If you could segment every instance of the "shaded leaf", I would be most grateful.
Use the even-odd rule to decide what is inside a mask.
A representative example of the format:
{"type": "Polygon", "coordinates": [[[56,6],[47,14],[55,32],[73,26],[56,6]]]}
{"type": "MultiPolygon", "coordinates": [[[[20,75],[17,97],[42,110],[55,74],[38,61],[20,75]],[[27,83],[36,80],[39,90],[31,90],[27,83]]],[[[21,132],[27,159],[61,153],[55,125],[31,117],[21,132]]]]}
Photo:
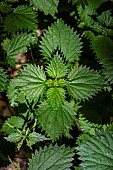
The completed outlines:
{"type": "Polygon", "coordinates": [[[53,17],[57,11],[57,7],[58,7],[59,0],[42,0],[44,1],[40,0],[30,0],[30,5],[32,5],[33,4],[35,8],[39,8],[39,10],[43,11],[46,15],[49,14],[51,14],[53,17]]]}
{"type": "Polygon", "coordinates": [[[8,84],[6,83],[8,83],[8,79],[5,71],[1,68],[0,69],[0,92],[2,92],[6,90],[8,84]]]}
{"type": "Polygon", "coordinates": [[[113,41],[108,37],[104,37],[106,36],[98,35],[100,36],[96,36],[92,41],[92,48],[96,54],[97,58],[99,59],[103,58],[101,59],[108,57],[106,56],[110,56],[113,55],[113,41]]]}
{"type": "Polygon", "coordinates": [[[7,54],[7,58],[8,64],[13,67],[14,67],[16,59],[18,54],[27,52],[27,47],[31,45],[29,44],[33,41],[32,38],[33,40],[32,34],[27,34],[27,32],[23,33],[21,33],[17,35],[8,42],[6,49],[7,54]]]}
{"type": "Polygon", "coordinates": [[[107,26],[113,26],[113,17],[110,15],[112,15],[110,11],[111,10],[109,10],[102,12],[102,14],[101,15],[97,17],[99,22],[104,25],[107,26]]]}
{"type": "Polygon", "coordinates": [[[44,147],[44,149],[41,148],[40,150],[35,152],[36,153],[32,155],[32,159],[29,159],[28,168],[28,170],[48,170],[46,169],[53,170],[70,170],[71,165],[72,165],[71,161],[73,160],[74,152],[73,154],[74,149],[72,148],[66,147],[66,149],[64,145],[63,145],[59,147],[57,145],[53,146],[51,145],[47,148],[48,147],[44,147]]]}
{"type": "Polygon", "coordinates": [[[8,86],[7,92],[7,96],[9,100],[10,105],[14,107],[19,105],[19,103],[26,103],[26,100],[23,92],[20,92],[19,89],[15,88],[15,86],[13,82],[13,79],[8,86]]]}
{"type": "Polygon", "coordinates": [[[102,63],[103,68],[104,68],[102,73],[105,75],[105,78],[109,79],[107,80],[111,82],[109,83],[113,83],[113,57],[111,56],[112,57],[107,56],[106,58],[100,60],[101,65],[102,63]]]}
{"type": "Polygon", "coordinates": [[[20,6],[19,6],[15,9],[14,9],[13,13],[9,14],[6,18],[4,23],[5,31],[8,31],[9,33],[16,32],[20,30],[27,29],[30,31],[31,30],[36,30],[36,14],[31,7],[22,5],[20,6]]]}

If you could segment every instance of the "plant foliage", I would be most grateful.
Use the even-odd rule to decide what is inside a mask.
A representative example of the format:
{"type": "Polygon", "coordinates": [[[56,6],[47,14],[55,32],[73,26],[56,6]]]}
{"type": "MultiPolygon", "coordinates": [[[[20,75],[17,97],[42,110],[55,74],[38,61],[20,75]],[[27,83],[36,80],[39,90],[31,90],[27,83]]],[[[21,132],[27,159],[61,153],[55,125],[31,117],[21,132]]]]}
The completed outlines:
{"type": "Polygon", "coordinates": [[[0,69],[0,92],[2,92],[6,90],[8,82],[7,76],[5,71],[1,68],[0,69]]]}
{"type": "Polygon", "coordinates": [[[113,166],[113,153],[112,155],[113,149],[113,132],[108,130],[104,131],[101,131],[96,133],[96,136],[94,136],[83,141],[77,148],[79,152],[80,158],[83,162],[82,161],[81,165],[84,169],[85,170],[91,170],[89,169],[95,170],[98,166],[98,170],[107,169],[112,170],[113,166]]]}
{"type": "Polygon", "coordinates": [[[40,67],[36,67],[35,65],[28,65],[28,66],[23,68],[20,73],[16,78],[12,80],[11,85],[9,87],[8,93],[10,97],[9,98],[13,97],[14,91],[16,95],[17,90],[18,92],[19,93],[21,94],[24,95],[29,102],[32,102],[34,99],[34,101],[38,101],[39,97],[44,93],[46,77],[43,71],[40,67]],[[14,86],[14,90],[12,91],[12,89],[14,86]],[[11,94],[11,90],[12,92],[11,94]]]}
{"type": "Polygon", "coordinates": [[[14,147],[20,150],[20,148],[25,149],[26,162],[28,166],[28,170],[67,170],[71,169],[92,170],[102,170],[106,169],[113,170],[113,107],[112,103],[113,97],[113,19],[113,0],[69,0],[65,1],[53,0],[28,0],[24,1],[12,0],[0,1],[0,12],[1,34],[0,65],[0,133],[4,141],[0,143],[0,165],[8,165],[8,155],[13,161],[14,157],[10,157],[9,153],[4,154],[3,149],[12,150],[9,145],[9,149],[3,146],[5,142],[9,143],[13,143],[14,147]],[[24,53],[25,59],[19,58],[24,53]],[[28,155],[26,152],[28,150],[28,155]]]}
{"type": "Polygon", "coordinates": [[[53,17],[57,11],[57,7],[58,7],[59,0],[47,0],[49,1],[43,0],[44,1],[38,0],[30,0],[30,5],[32,5],[33,4],[35,8],[38,8],[42,11],[47,15],[47,14],[51,14],[53,17]]]}
{"type": "Polygon", "coordinates": [[[69,129],[71,129],[71,126],[74,124],[75,120],[75,116],[76,114],[73,107],[69,104],[71,103],[65,102],[62,106],[62,107],[55,108],[57,109],[55,110],[47,103],[43,103],[37,111],[36,109],[36,114],[38,118],[40,126],[41,126],[42,130],[46,131],[46,132],[54,142],[57,138],[59,138],[63,133],[65,136],[69,136],[69,129]]]}
{"type": "Polygon", "coordinates": [[[73,150],[75,149],[67,147],[66,147],[63,145],[59,147],[58,146],[58,145],[53,146],[51,145],[48,147],[44,147],[44,149],[40,148],[40,150],[35,152],[36,153],[32,155],[32,159],[29,160],[28,169],[31,170],[44,170],[48,169],[53,170],[60,170],[67,169],[69,170],[71,165],[72,165],[71,162],[74,159],[72,158],[74,155],[73,150]]]}
{"type": "Polygon", "coordinates": [[[5,31],[8,31],[9,33],[16,32],[20,30],[24,30],[23,29],[25,30],[28,29],[29,31],[31,30],[35,30],[36,28],[36,22],[35,24],[36,18],[36,13],[28,6],[23,6],[21,5],[14,9],[13,13],[9,14],[6,18],[4,23],[5,31]]]}
{"type": "Polygon", "coordinates": [[[64,56],[65,56],[67,61],[70,62],[74,61],[72,60],[77,60],[80,55],[82,46],[82,44],[80,40],[79,35],[75,32],[60,19],[49,27],[44,36],[42,39],[40,47],[41,49],[41,51],[44,57],[47,59],[51,58],[51,55],[57,48],[63,52],[64,56]]]}
{"type": "Polygon", "coordinates": [[[73,96],[75,98],[79,100],[83,99],[81,100],[88,99],[90,97],[92,97],[96,93],[102,89],[103,86],[104,88],[104,81],[102,81],[102,79],[98,73],[92,70],[88,70],[90,69],[85,67],[80,66],[80,67],[72,69],[68,76],[69,82],[67,87],[69,94],[73,96]]]}
{"type": "Polygon", "coordinates": [[[22,33],[17,35],[8,42],[6,48],[7,57],[7,61],[10,66],[14,67],[16,60],[17,56],[19,53],[23,53],[27,52],[27,47],[29,47],[31,42],[32,44],[34,41],[34,36],[33,38],[32,34],[27,34],[27,32],[24,33],[22,33]]]}

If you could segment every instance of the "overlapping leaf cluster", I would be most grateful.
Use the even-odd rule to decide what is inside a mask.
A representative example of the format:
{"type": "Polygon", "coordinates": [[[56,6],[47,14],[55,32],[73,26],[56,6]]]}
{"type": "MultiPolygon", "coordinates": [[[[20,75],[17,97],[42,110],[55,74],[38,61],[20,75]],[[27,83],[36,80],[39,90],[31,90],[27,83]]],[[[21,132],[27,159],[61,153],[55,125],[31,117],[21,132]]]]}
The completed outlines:
{"type": "MultiPolygon", "coordinates": [[[[48,28],[42,37],[39,45],[41,53],[44,59],[46,59],[48,63],[44,68],[35,64],[28,64],[22,68],[17,76],[11,80],[7,89],[7,77],[3,69],[0,69],[0,92],[7,90],[7,96],[11,105],[13,107],[22,105],[27,107],[27,111],[24,113],[20,113],[19,116],[13,116],[5,121],[2,130],[8,134],[8,136],[4,138],[11,142],[17,142],[19,150],[25,140],[30,148],[38,142],[46,140],[56,141],[63,136],[70,138],[72,137],[70,133],[72,126],[76,124],[77,119],[76,114],[75,102],[81,102],[89,99],[108,86],[104,79],[113,84],[113,42],[110,37],[113,33],[112,29],[113,25],[113,21],[112,14],[110,10],[105,11],[98,15],[97,9],[105,2],[109,0],[103,0],[99,1],[95,0],[86,0],[82,1],[74,0],[68,0],[68,2],[72,1],[72,4],[77,4],[77,8],[79,16],[78,25],[79,29],[86,28],[91,28],[83,32],[83,36],[89,38],[93,50],[99,62],[103,66],[102,74],[86,66],[74,66],[75,62],[78,61],[82,51],[82,42],[79,34],[74,29],[67,26],[63,20],[59,19],[50,26],[48,28]],[[35,127],[41,129],[41,133],[35,132],[35,127]],[[74,102],[73,104],[70,100],[74,102]]],[[[18,54],[27,52],[31,44],[37,43],[37,36],[33,33],[36,29],[36,13],[37,9],[45,13],[43,14],[55,16],[58,6],[59,0],[29,0],[30,6],[22,5],[14,9],[9,10],[9,5],[2,4],[3,7],[8,9],[8,15],[5,19],[4,26],[4,30],[12,34],[12,38],[6,44],[5,48],[7,55],[7,63],[13,68],[18,54]]],[[[76,148],[82,161],[81,165],[81,169],[94,169],[98,167],[98,170],[106,168],[111,170],[113,167],[113,158],[112,154],[113,150],[113,137],[112,128],[109,126],[100,130],[101,126],[90,123],[83,116],[79,117],[78,123],[83,133],[79,138],[77,143],[78,147],[76,148]]],[[[65,147],[64,145],[60,146],[56,145],[50,145],[41,149],[33,154],[31,159],[29,159],[28,168],[30,170],[44,170],[48,169],[53,170],[58,170],[69,169],[72,165],[71,161],[73,160],[74,152],[74,148],[65,147]]]]}

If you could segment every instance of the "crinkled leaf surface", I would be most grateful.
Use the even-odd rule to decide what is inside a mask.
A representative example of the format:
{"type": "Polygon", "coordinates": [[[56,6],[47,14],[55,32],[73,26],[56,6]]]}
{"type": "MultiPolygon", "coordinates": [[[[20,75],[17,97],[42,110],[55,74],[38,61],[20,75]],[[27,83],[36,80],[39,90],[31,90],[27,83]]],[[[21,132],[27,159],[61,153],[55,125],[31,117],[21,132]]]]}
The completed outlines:
{"type": "Polygon", "coordinates": [[[49,145],[49,147],[44,147],[44,149],[41,148],[40,150],[35,152],[36,153],[32,155],[32,159],[29,159],[28,168],[28,170],[48,170],[46,169],[51,170],[70,170],[71,165],[72,165],[71,161],[73,160],[74,152],[73,154],[74,150],[73,148],[66,147],[63,145],[59,147],[56,144],[55,146],[49,145]]]}
{"type": "Polygon", "coordinates": [[[8,63],[10,66],[14,66],[15,64],[16,59],[18,54],[21,53],[23,53],[27,52],[27,47],[31,45],[29,44],[33,41],[32,38],[33,40],[32,34],[27,34],[27,32],[23,33],[21,33],[17,35],[8,42],[6,49],[7,55],[7,59],[8,63]]]}
{"type": "Polygon", "coordinates": [[[80,67],[72,69],[73,70],[69,73],[68,77],[69,83],[67,85],[67,89],[70,95],[78,100],[84,100],[92,97],[93,96],[105,86],[105,82],[103,81],[101,77],[98,73],[99,72],[97,72],[93,70],[88,69],[90,68],[86,68],[86,66],[80,66],[80,67]]]}
{"type": "Polygon", "coordinates": [[[95,169],[102,170],[112,170],[113,168],[113,132],[112,132],[108,130],[104,131],[101,131],[96,134],[96,136],[91,137],[85,140],[79,145],[77,149],[80,156],[80,158],[82,161],[82,163],[81,164],[84,170],[97,170],[95,169]]]}
{"type": "Polygon", "coordinates": [[[113,56],[108,56],[105,58],[100,60],[100,62],[102,65],[104,69],[103,68],[103,73],[105,76],[105,78],[107,78],[109,82],[113,84],[113,56]]]}
{"type": "Polygon", "coordinates": [[[43,55],[46,59],[51,58],[51,55],[53,51],[57,49],[57,47],[61,50],[66,58],[66,60],[70,62],[74,60],[78,59],[79,56],[81,52],[82,44],[80,40],[79,35],[75,32],[60,19],[61,20],[59,20],[50,26],[44,35],[44,37],[42,39],[40,47],[41,47],[41,51],[43,55]]]}
{"type": "Polygon", "coordinates": [[[106,56],[110,56],[113,55],[113,41],[108,37],[104,37],[106,36],[98,35],[100,36],[96,36],[92,41],[92,48],[96,54],[98,59],[103,58],[101,59],[108,57],[106,56]]]}
{"type": "Polygon", "coordinates": [[[44,1],[40,0],[30,0],[30,5],[32,5],[33,4],[35,8],[39,8],[39,10],[43,11],[46,15],[49,14],[51,14],[53,17],[57,11],[57,7],[58,7],[59,0],[42,0],[44,1]]]}
{"type": "Polygon", "coordinates": [[[76,114],[74,109],[71,105],[70,103],[66,102],[58,109],[54,109],[46,102],[41,105],[40,105],[39,109],[36,110],[36,113],[39,124],[41,127],[41,129],[45,131],[48,135],[54,141],[59,138],[62,134],[65,136],[67,136],[69,133],[69,129],[71,129],[71,127],[75,122],[75,116],[76,114]]]}
{"type": "Polygon", "coordinates": [[[19,30],[26,29],[30,30],[28,31],[32,30],[36,30],[36,14],[31,7],[27,6],[21,6],[23,5],[19,6],[15,9],[14,10],[12,14],[10,14],[6,17],[4,27],[5,25],[5,31],[8,31],[9,33],[16,32],[19,30]]]}
{"type": "MultiPolygon", "coordinates": [[[[29,102],[32,102],[34,99],[34,101],[38,101],[39,97],[43,95],[46,85],[45,86],[46,77],[42,69],[38,66],[38,67],[34,65],[31,64],[26,67],[22,68],[18,76],[12,80],[12,84],[10,85],[14,86],[14,89],[19,89],[18,95],[20,93],[24,95],[29,102]]],[[[23,103],[24,98],[19,98],[21,99],[20,100],[22,99],[23,103]]],[[[10,93],[6,94],[8,95],[9,94],[10,96],[10,93]]],[[[14,92],[15,91],[11,92],[14,93],[14,92]]],[[[17,94],[17,91],[16,92],[17,94]]]]}
{"type": "Polygon", "coordinates": [[[6,90],[7,86],[8,79],[7,78],[6,72],[1,68],[0,69],[0,92],[2,92],[6,90]]]}
{"type": "Polygon", "coordinates": [[[29,140],[28,140],[27,144],[31,146],[36,143],[42,141],[47,140],[49,139],[45,137],[45,136],[35,132],[33,132],[29,134],[28,137],[29,140]]]}
{"type": "Polygon", "coordinates": [[[52,78],[61,78],[65,76],[67,72],[67,71],[66,67],[61,58],[57,55],[55,55],[53,59],[51,61],[48,67],[47,66],[47,71],[48,75],[52,78]]]}
{"type": "Polygon", "coordinates": [[[49,102],[52,108],[56,109],[60,107],[61,107],[62,104],[65,99],[65,90],[63,88],[59,87],[52,87],[48,89],[46,93],[47,97],[47,99],[49,102]]]}
{"type": "Polygon", "coordinates": [[[9,134],[15,133],[16,132],[16,128],[17,128],[21,129],[24,123],[24,119],[23,119],[20,117],[13,116],[9,118],[5,121],[5,122],[2,127],[2,130],[9,134]]]}

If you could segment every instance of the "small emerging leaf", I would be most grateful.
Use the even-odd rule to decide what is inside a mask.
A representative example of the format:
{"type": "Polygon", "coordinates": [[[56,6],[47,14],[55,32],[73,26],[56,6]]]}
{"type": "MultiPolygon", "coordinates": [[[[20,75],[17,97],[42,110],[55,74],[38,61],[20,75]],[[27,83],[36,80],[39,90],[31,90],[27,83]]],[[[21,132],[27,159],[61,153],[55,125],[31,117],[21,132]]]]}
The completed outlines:
{"type": "Polygon", "coordinates": [[[35,132],[33,132],[28,135],[28,139],[29,139],[27,143],[29,147],[30,146],[31,146],[36,143],[42,141],[47,140],[49,139],[45,137],[45,136],[35,132]]]}
{"type": "Polygon", "coordinates": [[[53,88],[49,88],[46,93],[47,97],[47,99],[49,102],[52,108],[57,109],[57,108],[61,107],[62,104],[65,99],[65,90],[63,88],[57,87],[51,87],[53,88]]]}
{"type": "Polygon", "coordinates": [[[8,118],[5,122],[2,128],[2,130],[8,134],[11,134],[17,132],[16,128],[17,128],[21,129],[24,123],[24,119],[23,119],[20,117],[13,116],[9,118],[8,118]]]}
{"type": "Polygon", "coordinates": [[[22,134],[17,133],[13,133],[11,134],[7,137],[3,137],[8,141],[13,142],[19,142],[20,141],[22,136],[20,135],[22,134]]]}
{"type": "Polygon", "coordinates": [[[61,78],[65,76],[67,72],[66,66],[64,65],[62,60],[59,56],[55,55],[53,59],[51,61],[48,67],[47,66],[47,71],[48,75],[52,78],[61,78]]]}

